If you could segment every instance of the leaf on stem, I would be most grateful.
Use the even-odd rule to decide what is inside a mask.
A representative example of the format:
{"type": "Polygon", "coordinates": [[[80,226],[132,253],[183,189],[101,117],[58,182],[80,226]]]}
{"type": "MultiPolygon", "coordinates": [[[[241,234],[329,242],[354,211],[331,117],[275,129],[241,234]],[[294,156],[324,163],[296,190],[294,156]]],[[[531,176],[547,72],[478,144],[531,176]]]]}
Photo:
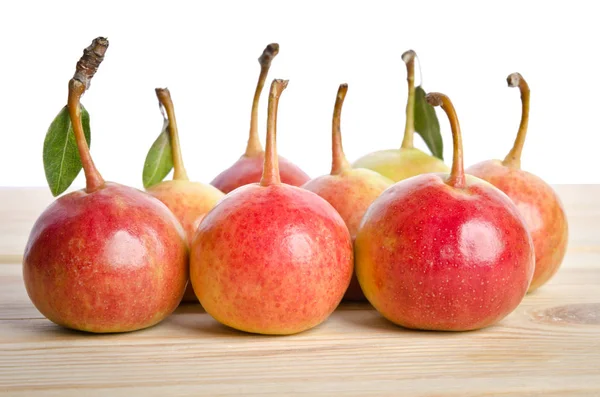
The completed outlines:
{"type": "MultiPolygon", "coordinates": [[[[72,183],[82,169],[82,165],[69,114],[67,107],[65,105],[52,122],[46,134],[43,149],[43,162],[47,181],[52,194],[56,197],[65,191],[72,183]]],[[[90,119],[89,114],[85,108],[81,105],[81,119],[84,133],[88,146],[91,144],[90,119]]]]}
{"type": "Polygon", "coordinates": [[[420,85],[415,90],[415,109],[414,120],[415,130],[422,138],[433,155],[443,161],[443,140],[440,131],[440,127],[434,107],[428,104],[425,98],[426,93],[420,85]]]}
{"type": "Polygon", "coordinates": [[[143,184],[145,188],[147,188],[160,182],[169,174],[173,167],[173,162],[171,141],[169,131],[169,122],[165,118],[162,129],[160,134],[151,147],[146,157],[143,170],[143,184]]]}

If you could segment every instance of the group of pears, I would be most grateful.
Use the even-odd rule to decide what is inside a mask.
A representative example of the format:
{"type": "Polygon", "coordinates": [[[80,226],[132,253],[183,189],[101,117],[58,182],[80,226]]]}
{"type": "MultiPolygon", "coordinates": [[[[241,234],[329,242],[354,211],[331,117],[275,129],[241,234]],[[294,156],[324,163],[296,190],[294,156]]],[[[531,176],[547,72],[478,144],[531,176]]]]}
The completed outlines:
{"type": "Polygon", "coordinates": [[[323,322],[343,300],[369,302],[388,320],[408,328],[439,330],[472,330],[492,325],[514,310],[526,294],[547,282],[557,272],[565,253],[568,235],[567,221],[560,200],[550,186],[536,176],[520,169],[520,159],[528,124],[529,88],[524,78],[516,72],[508,77],[508,86],[521,89],[522,119],[514,146],[504,160],[487,160],[464,170],[460,126],[450,99],[441,93],[427,93],[426,100],[430,106],[441,106],[448,116],[453,136],[453,167],[413,146],[415,101],[414,51],[407,51],[402,57],[407,67],[408,96],[404,137],[401,148],[371,153],[350,164],[343,152],[340,124],[343,103],[348,90],[347,84],[339,85],[333,113],[332,130],[332,166],[329,174],[312,179],[294,164],[277,154],[276,133],[278,100],[289,82],[274,79],[269,92],[266,150],[260,144],[258,126],[259,101],[272,61],[279,52],[279,44],[269,44],[259,59],[261,70],[252,105],[250,131],[246,152],[209,184],[190,181],[183,163],[173,103],[168,89],[155,89],[165,117],[167,167],[158,174],[150,152],[144,168],[144,191],[105,181],[92,162],[82,124],[80,99],[108,49],[108,40],[98,37],[85,51],[69,84],[68,112],[86,180],[86,188],[60,197],[44,211],[33,227],[22,261],[26,289],[34,305],[50,320],[65,327],[97,333],[133,331],[155,325],[174,311],[181,301],[198,302],[217,321],[242,331],[266,334],[291,334],[307,330],[323,322]],[[161,181],[172,168],[173,180],[161,181]]]}

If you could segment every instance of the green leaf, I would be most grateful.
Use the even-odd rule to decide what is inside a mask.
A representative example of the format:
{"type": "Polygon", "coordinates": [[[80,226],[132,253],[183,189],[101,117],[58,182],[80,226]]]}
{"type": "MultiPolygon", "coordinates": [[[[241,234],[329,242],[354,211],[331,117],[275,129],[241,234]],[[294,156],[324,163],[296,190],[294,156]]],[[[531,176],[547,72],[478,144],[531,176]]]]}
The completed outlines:
{"type": "MultiPolygon", "coordinates": [[[[72,183],[82,169],[82,165],[69,114],[66,105],[59,113],[52,122],[46,134],[43,149],[43,162],[47,181],[53,196],[57,196],[64,192],[72,183]]],[[[81,119],[86,140],[89,146],[91,143],[90,120],[89,114],[81,104],[81,119]]]]}
{"type": "Polygon", "coordinates": [[[147,188],[162,181],[169,173],[173,167],[172,150],[168,126],[169,126],[169,122],[165,118],[161,133],[150,148],[145,161],[143,171],[143,184],[145,188],[147,188]]]}
{"type": "Polygon", "coordinates": [[[434,156],[442,160],[443,160],[443,140],[440,131],[440,127],[434,107],[428,104],[425,98],[426,94],[422,87],[418,86],[415,91],[415,113],[414,118],[415,130],[423,139],[429,149],[434,156]]]}

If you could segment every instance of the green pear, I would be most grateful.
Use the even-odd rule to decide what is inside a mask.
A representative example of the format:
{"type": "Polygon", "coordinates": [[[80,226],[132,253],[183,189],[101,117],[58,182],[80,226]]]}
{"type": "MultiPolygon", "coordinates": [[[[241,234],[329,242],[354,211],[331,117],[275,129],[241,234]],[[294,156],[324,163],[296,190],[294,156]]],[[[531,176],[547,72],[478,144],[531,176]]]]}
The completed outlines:
{"type": "Polygon", "coordinates": [[[443,161],[420,150],[414,147],[413,140],[415,129],[414,117],[415,111],[415,104],[414,63],[416,55],[414,51],[410,50],[401,55],[407,67],[408,97],[406,111],[406,120],[404,136],[402,144],[399,149],[393,149],[377,151],[366,155],[360,158],[353,163],[353,168],[365,168],[373,170],[390,179],[396,182],[402,180],[425,173],[447,172],[450,170],[443,161]]]}

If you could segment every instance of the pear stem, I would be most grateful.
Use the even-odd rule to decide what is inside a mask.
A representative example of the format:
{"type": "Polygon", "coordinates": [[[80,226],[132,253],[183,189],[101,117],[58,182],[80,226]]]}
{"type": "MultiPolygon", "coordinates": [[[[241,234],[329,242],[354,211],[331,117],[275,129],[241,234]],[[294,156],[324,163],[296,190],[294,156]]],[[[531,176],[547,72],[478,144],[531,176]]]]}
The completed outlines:
{"type": "Polygon", "coordinates": [[[519,87],[521,95],[522,107],[522,112],[520,124],[517,136],[514,143],[513,147],[502,163],[506,166],[519,169],[521,165],[521,157],[528,127],[530,96],[530,89],[525,79],[518,73],[513,73],[507,77],[507,82],[509,87],[519,87]]]}
{"type": "Polygon", "coordinates": [[[183,161],[180,142],[178,132],[178,130],[174,107],[168,88],[156,88],[155,90],[160,106],[164,108],[166,112],[168,120],[168,126],[170,137],[172,151],[173,167],[173,180],[189,180],[183,161]]]}
{"type": "Polygon", "coordinates": [[[101,188],[106,183],[93,162],[85,137],[81,120],[81,114],[80,99],[85,90],[85,85],[77,80],[73,79],[69,81],[68,109],[78,149],[86,180],[86,192],[91,193],[101,188]]]}
{"type": "Polygon", "coordinates": [[[331,175],[337,175],[350,168],[350,165],[344,153],[341,134],[341,114],[344,101],[348,88],[348,84],[341,84],[339,87],[334,108],[332,123],[332,162],[331,175]]]}
{"type": "Polygon", "coordinates": [[[251,123],[248,142],[246,147],[245,156],[252,157],[264,152],[260,141],[258,131],[258,121],[259,101],[272,61],[279,52],[279,45],[276,43],[270,43],[264,50],[262,54],[258,59],[261,67],[261,70],[255,91],[252,107],[251,116],[251,123]]]}
{"type": "Polygon", "coordinates": [[[407,72],[408,94],[406,109],[406,119],[404,135],[401,148],[413,148],[414,146],[413,140],[414,134],[415,93],[414,74],[414,62],[416,54],[413,50],[409,50],[402,54],[402,60],[406,63],[407,72]]]}
{"type": "Polygon", "coordinates": [[[96,167],[91,156],[87,142],[84,133],[81,118],[81,110],[80,101],[81,97],[89,87],[92,79],[103,59],[109,44],[108,39],[101,37],[97,37],[84,51],[84,53],[76,65],[76,70],[73,77],[69,82],[68,100],[67,106],[77,145],[86,180],[86,192],[91,193],[101,188],[105,185],[105,181],[96,167]]]}
{"type": "Polygon", "coordinates": [[[441,106],[445,112],[450,122],[453,140],[453,161],[450,176],[446,182],[449,185],[455,188],[462,188],[466,187],[466,183],[463,160],[463,151],[462,136],[458,119],[455,109],[450,99],[444,94],[434,92],[426,95],[426,99],[429,104],[433,106],[441,106]]]}
{"type": "Polygon", "coordinates": [[[265,156],[262,177],[260,183],[261,186],[267,186],[279,184],[281,183],[278,160],[276,140],[277,114],[280,95],[287,86],[289,80],[274,79],[270,89],[268,108],[267,135],[265,156]]]}

